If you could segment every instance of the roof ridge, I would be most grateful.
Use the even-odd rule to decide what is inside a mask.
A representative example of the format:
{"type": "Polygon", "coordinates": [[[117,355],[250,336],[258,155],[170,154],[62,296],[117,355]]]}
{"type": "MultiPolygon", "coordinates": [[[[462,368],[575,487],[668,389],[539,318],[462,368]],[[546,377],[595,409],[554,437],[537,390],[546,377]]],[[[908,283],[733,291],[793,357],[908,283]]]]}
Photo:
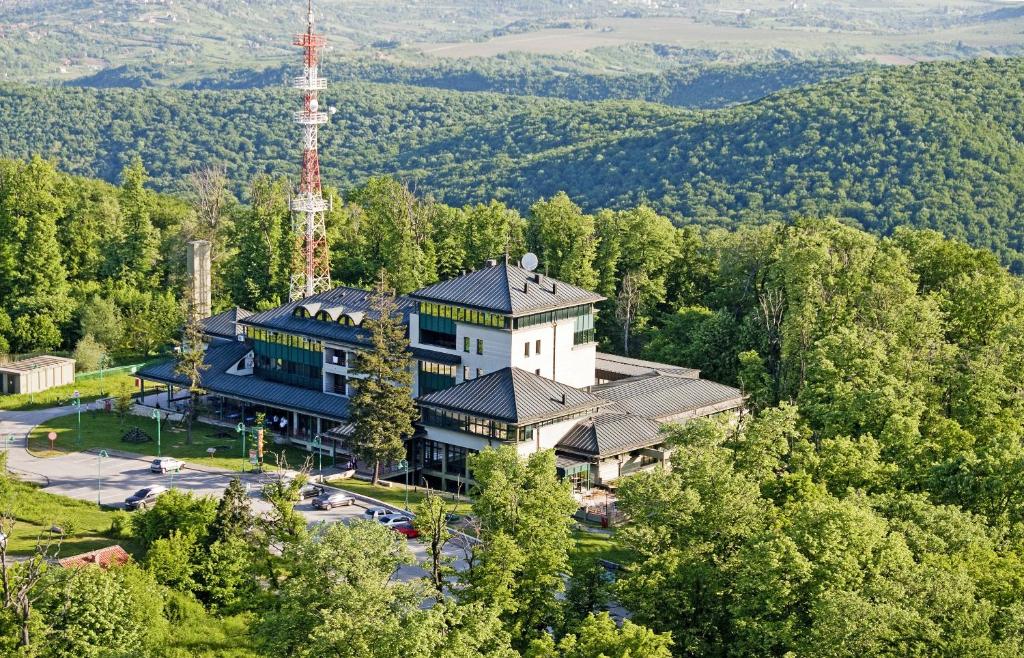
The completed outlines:
{"type": "Polygon", "coordinates": [[[505,290],[504,291],[505,301],[509,309],[514,311],[512,300],[512,283],[510,279],[512,271],[509,267],[509,263],[506,259],[498,266],[504,269],[505,290]]]}
{"type": "Polygon", "coordinates": [[[507,369],[508,370],[511,384],[511,393],[512,399],[513,417],[518,419],[520,417],[518,405],[518,400],[519,396],[517,395],[516,386],[517,388],[516,375],[517,371],[525,372],[514,366],[509,366],[497,372],[502,372],[507,369]]]}

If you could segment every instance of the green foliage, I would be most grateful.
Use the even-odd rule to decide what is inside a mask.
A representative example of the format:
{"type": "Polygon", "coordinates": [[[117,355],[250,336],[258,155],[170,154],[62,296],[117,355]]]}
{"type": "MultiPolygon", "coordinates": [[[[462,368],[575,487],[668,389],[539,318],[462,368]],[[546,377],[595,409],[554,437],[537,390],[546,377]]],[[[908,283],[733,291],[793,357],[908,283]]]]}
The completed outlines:
{"type": "Polygon", "coordinates": [[[161,584],[183,592],[194,592],[198,587],[193,577],[195,571],[198,554],[198,547],[195,534],[191,532],[187,533],[174,529],[167,537],[163,537],[151,542],[147,551],[146,567],[156,581],[161,584]]]}
{"type": "Polygon", "coordinates": [[[635,658],[641,656],[655,658],[669,658],[672,654],[670,650],[672,640],[670,634],[658,634],[625,619],[620,629],[607,613],[596,615],[589,615],[576,629],[574,633],[566,635],[556,644],[548,637],[533,641],[524,655],[528,658],[635,658]]]}
{"type": "Polygon", "coordinates": [[[47,627],[41,642],[46,656],[65,658],[140,655],[159,643],[167,632],[166,623],[163,616],[163,601],[156,584],[147,573],[131,565],[107,570],[92,568],[57,569],[50,572],[46,594],[39,603],[37,613],[47,627]]]}
{"type": "Polygon", "coordinates": [[[415,585],[390,582],[392,573],[398,566],[411,563],[411,557],[397,534],[377,523],[357,522],[350,526],[335,524],[322,526],[315,537],[300,542],[287,553],[289,576],[276,593],[276,606],[262,615],[253,630],[269,654],[283,656],[401,656],[403,640],[410,637],[406,626],[422,614],[415,585]],[[391,638],[390,643],[379,642],[382,637],[391,638]]]}
{"type": "Polygon", "coordinates": [[[552,198],[539,201],[531,206],[528,233],[529,244],[542,260],[547,274],[557,279],[592,290],[597,284],[597,274],[593,267],[597,245],[594,217],[583,214],[580,208],[562,191],[552,198]]]}
{"type": "Polygon", "coordinates": [[[419,532],[423,542],[428,545],[428,562],[424,565],[429,571],[432,584],[438,593],[443,592],[446,577],[450,576],[454,571],[451,565],[452,559],[443,552],[452,535],[448,525],[448,520],[453,508],[436,492],[429,491],[417,507],[414,525],[419,532]]]}
{"type": "Polygon", "coordinates": [[[283,178],[273,179],[261,174],[254,179],[249,189],[249,206],[238,208],[230,241],[235,250],[226,272],[226,286],[234,303],[244,308],[254,309],[262,304],[277,305],[287,298],[295,238],[291,231],[291,217],[287,202],[287,183],[283,178]]]}
{"type": "Polygon", "coordinates": [[[593,613],[601,612],[611,600],[611,576],[601,563],[594,559],[578,558],[572,562],[571,576],[565,593],[563,623],[563,627],[567,633],[571,632],[593,613]]]}
{"type": "MultiPolygon", "coordinates": [[[[92,336],[96,341],[109,350],[120,346],[124,332],[123,321],[120,311],[111,299],[95,295],[80,307],[79,316],[80,329],[83,336],[92,336]]],[[[94,370],[97,368],[89,368],[84,371],[94,370]]]]}
{"type": "Polygon", "coordinates": [[[103,346],[95,340],[91,334],[85,334],[76,344],[72,357],[75,361],[76,370],[84,372],[93,372],[99,369],[106,356],[106,352],[103,346]]]}
{"type": "Polygon", "coordinates": [[[176,489],[172,489],[159,497],[152,507],[132,515],[132,527],[134,536],[147,548],[157,540],[169,538],[175,530],[185,535],[193,535],[196,540],[200,541],[205,538],[217,514],[217,502],[211,497],[202,497],[176,489]]]}
{"type": "Polygon", "coordinates": [[[578,506],[567,483],[557,480],[553,451],[542,451],[521,459],[512,445],[495,450],[489,449],[470,456],[469,466],[476,484],[471,492],[474,513],[480,524],[480,537],[484,541],[480,567],[473,568],[468,577],[469,591],[467,600],[481,601],[500,610],[516,646],[524,646],[548,627],[559,627],[561,606],[555,596],[565,588],[562,575],[569,567],[568,551],[571,544],[571,516],[578,506]]]}
{"type": "Polygon", "coordinates": [[[413,431],[412,421],[418,416],[411,394],[412,377],[406,329],[398,316],[394,293],[386,288],[387,280],[382,272],[372,303],[373,316],[367,318],[363,325],[371,339],[372,349],[360,353],[352,370],[356,392],[352,399],[351,419],[355,427],[356,449],[362,458],[374,463],[373,485],[378,482],[381,462],[400,459],[405,453],[403,438],[411,435],[413,431]]]}

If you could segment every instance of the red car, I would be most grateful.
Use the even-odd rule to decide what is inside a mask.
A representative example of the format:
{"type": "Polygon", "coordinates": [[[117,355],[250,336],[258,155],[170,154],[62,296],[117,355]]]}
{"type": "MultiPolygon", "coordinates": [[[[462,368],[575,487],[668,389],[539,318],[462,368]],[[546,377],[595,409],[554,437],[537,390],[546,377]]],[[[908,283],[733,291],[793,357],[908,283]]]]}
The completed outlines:
{"type": "Polygon", "coordinates": [[[407,523],[392,526],[392,529],[409,539],[418,537],[420,534],[418,530],[411,524],[407,523]]]}

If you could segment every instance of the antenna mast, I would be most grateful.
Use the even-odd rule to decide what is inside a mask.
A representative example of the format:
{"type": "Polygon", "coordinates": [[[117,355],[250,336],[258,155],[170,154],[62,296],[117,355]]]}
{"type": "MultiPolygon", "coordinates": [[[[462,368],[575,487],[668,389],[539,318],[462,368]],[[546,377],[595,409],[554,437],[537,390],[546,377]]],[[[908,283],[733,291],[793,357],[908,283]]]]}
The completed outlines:
{"type": "Polygon", "coordinates": [[[304,64],[303,75],[294,79],[293,86],[304,93],[304,110],[295,113],[295,122],[303,126],[303,157],[301,179],[296,195],[291,199],[290,208],[293,213],[293,230],[301,235],[302,272],[292,274],[289,299],[296,300],[311,296],[331,288],[330,263],[325,226],[325,213],[328,209],[328,202],[323,198],[318,149],[318,128],[329,121],[329,113],[320,111],[318,93],[326,88],[328,82],[319,76],[318,54],[326,44],[326,39],[321,35],[314,34],[314,19],[312,0],[308,0],[307,31],[295,37],[294,44],[304,49],[304,64]]]}

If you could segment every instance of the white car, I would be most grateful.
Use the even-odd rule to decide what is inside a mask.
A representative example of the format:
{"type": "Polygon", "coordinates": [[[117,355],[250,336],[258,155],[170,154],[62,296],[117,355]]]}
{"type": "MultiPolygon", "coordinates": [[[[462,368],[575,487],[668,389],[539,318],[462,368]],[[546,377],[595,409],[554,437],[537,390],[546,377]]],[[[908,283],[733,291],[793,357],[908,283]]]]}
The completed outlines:
{"type": "Polygon", "coordinates": [[[409,518],[401,514],[387,514],[376,518],[377,522],[387,527],[393,527],[410,523],[409,522],[409,518]]]}
{"type": "Polygon", "coordinates": [[[174,458],[166,457],[162,458],[158,458],[153,460],[150,467],[151,472],[157,473],[178,472],[184,467],[184,463],[174,458]]]}

